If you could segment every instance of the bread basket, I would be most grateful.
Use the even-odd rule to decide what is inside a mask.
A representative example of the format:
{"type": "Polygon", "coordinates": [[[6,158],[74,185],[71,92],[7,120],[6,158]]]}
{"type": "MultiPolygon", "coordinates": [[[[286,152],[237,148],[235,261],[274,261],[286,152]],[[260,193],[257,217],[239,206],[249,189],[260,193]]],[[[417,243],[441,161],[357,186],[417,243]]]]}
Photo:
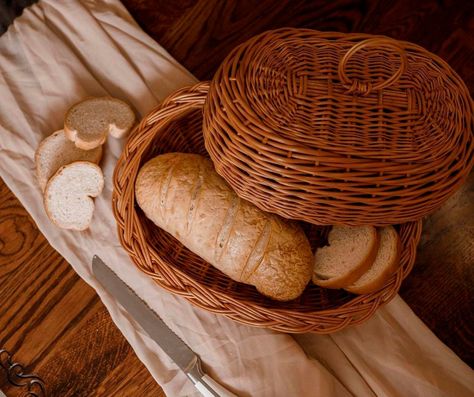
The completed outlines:
{"type": "Polygon", "coordinates": [[[419,219],[437,209],[464,181],[474,163],[473,102],[463,81],[443,60],[416,45],[379,36],[337,33],[285,28],[261,34],[236,47],[222,63],[212,81],[204,112],[205,144],[217,170],[239,195],[262,209],[292,219],[297,219],[321,225],[379,225],[398,224],[419,219]]]}
{"type": "MultiPolygon", "coordinates": [[[[310,284],[299,299],[288,302],[273,301],[260,295],[254,287],[235,282],[190,251],[174,238],[147,219],[135,202],[134,185],[140,166],[150,158],[166,152],[189,152],[207,155],[202,132],[203,108],[209,88],[209,83],[201,83],[194,86],[181,89],[170,96],[158,107],[151,111],[132,132],[118,161],[114,175],[113,209],[117,222],[120,241],[137,267],[154,279],[158,285],[171,292],[185,298],[193,304],[208,311],[224,315],[240,323],[286,332],[297,333],[309,332],[320,333],[330,333],[367,320],[379,306],[387,302],[396,295],[402,281],[412,268],[421,231],[421,221],[416,221],[397,226],[402,242],[402,251],[399,269],[382,288],[371,294],[356,296],[343,291],[323,289],[310,284]]],[[[314,248],[327,228],[304,224],[314,248]]]]}

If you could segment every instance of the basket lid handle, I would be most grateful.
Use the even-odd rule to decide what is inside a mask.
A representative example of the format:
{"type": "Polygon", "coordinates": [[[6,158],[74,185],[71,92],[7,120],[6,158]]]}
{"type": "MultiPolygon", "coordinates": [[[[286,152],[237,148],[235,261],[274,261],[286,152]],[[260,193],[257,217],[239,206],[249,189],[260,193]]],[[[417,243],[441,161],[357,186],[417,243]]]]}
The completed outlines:
{"type": "Polygon", "coordinates": [[[395,40],[387,38],[379,38],[377,37],[364,40],[351,47],[345,54],[339,63],[338,68],[338,73],[339,79],[344,87],[348,89],[348,93],[356,93],[360,95],[368,95],[370,92],[383,89],[397,82],[407,68],[407,58],[406,53],[395,40]],[[350,80],[346,73],[346,67],[351,57],[360,50],[368,47],[376,47],[380,50],[380,47],[388,48],[396,53],[400,56],[400,62],[399,67],[395,73],[388,79],[374,84],[371,82],[365,82],[358,80],[350,80]]]}

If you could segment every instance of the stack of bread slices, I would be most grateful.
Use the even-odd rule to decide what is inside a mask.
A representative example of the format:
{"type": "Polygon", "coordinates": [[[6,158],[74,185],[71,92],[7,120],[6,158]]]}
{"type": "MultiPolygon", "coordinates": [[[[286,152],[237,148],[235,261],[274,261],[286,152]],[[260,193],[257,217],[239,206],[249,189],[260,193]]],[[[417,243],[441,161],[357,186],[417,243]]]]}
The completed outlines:
{"type": "Polygon", "coordinates": [[[387,280],[395,271],[399,263],[400,247],[400,237],[393,226],[378,228],[371,226],[334,226],[328,236],[328,245],[318,249],[315,254],[314,261],[313,282],[321,287],[338,289],[342,288],[356,294],[366,294],[381,288],[387,280]]]}
{"type": "Polygon", "coordinates": [[[84,230],[89,227],[94,211],[94,200],[102,191],[104,184],[104,179],[102,171],[99,165],[103,152],[103,146],[109,134],[116,138],[124,137],[135,123],[135,114],[129,105],[122,101],[111,97],[99,97],[97,98],[88,98],[72,106],[66,113],[64,123],[64,129],[55,132],[40,143],[35,155],[36,171],[38,182],[43,192],[45,209],[52,222],[63,229],[84,230]]]}

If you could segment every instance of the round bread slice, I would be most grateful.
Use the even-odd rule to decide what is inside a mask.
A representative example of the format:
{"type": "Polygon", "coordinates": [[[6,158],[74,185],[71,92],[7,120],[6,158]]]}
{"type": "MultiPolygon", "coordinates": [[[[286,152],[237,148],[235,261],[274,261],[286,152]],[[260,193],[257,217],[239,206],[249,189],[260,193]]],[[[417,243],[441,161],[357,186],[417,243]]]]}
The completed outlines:
{"type": "Polygon", "coordinates": [[[88,98],[72,106],[66,114],[64,124],[64,130],[67,138],[74,142],[77,147],[86,150],[90,150],[103,144],[106,140],[109,133],[115,138],[119,138],[128,133],[135,123],[135,114],[128,104],[118,99],[110,97],[100,97],[96,98],[88,98]]]}
{"type": "Polygon", "coordinates": [[[398,266],[401,247],[399,235],[393,226],[388,226],[383,228],[379,229],[379,248],[373,264],[363,275],[350,286],[345,288],[348,291],[357,294],[368,294],[382,287],[389,277],[394,273],[398,266]]]}
{"type": "Polygon", "coordinates": [[[104,184],[104,178],[100,167],[93,163],[82,161],[77,161],[62,167],[51,177],[46,186],[44,194],[44,202],[46,211],[50,219],[58,226],[65,229],[84,230],[88,228],[92,218],[94,210],[94,202],[92,197],[96,197],[102,192],[104,184]]]}
{"type": "Polygon", "coordinates": [[[102,156],[102,146],[89,150],[84,150],[77,148],[73,142],[66,138],[63,129],[55,132],[41,142],[35,154],[36,172],[39,184],[43,192],[49,179],[62,166],[77,161],[87,161],[95,163],[99,163],[102,156]]]}
{"type": "Polygon", "coordinates": [[[314,261],[313,282],[320,286],[328,288],[343,288],[350,285],[362,276],[362,275],[373,263],[378,250],[378,235],[375,227],[371,226],[334,226],[328,236],[329,245],[318,249],[315,254],[314,261]]]}

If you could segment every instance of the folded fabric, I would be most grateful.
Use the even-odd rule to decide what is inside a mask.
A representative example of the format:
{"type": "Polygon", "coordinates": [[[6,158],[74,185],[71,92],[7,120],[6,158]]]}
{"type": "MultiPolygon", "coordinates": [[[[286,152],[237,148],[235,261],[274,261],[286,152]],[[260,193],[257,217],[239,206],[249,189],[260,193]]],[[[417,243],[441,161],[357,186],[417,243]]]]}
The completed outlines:
{"type": "Polygon", "coordinates": [[[0,175],[32,216],[50,243],[97,292],[119,328],[150,372],[169,396],[198,395],[190,381],[104,289],[95,279],[91,271],[91,258],[96,253],[151,306],[163,319],[203,360],[208,373],[239,396],[461,396],[470,394],[474,390],[472,371],[435,337],[398,297],[366,324],[329,336],[307,335],[293,336],[242,325],[194,307],[185,300],[162,290],[148,277],[136,269],[119,243],[111,207],[112,173],[124,141],[110,139],[106,145],[102,166],[106,182],[102,195],[95,200],[96,208],[90,229],[84,232],[57,229],[48,219],[43,207],[42,193],[34,175],[34,151],[44,137],[61,128],[65,111],[74,103],[86,96],[111,95],[128,101],[141,117],[174,90],[196,82],[195,78],[172,58],[168,53],[140,29],[119,1],[113,0],[56,1],[42,0],[26,10],[0,39],[0,175]]]}

